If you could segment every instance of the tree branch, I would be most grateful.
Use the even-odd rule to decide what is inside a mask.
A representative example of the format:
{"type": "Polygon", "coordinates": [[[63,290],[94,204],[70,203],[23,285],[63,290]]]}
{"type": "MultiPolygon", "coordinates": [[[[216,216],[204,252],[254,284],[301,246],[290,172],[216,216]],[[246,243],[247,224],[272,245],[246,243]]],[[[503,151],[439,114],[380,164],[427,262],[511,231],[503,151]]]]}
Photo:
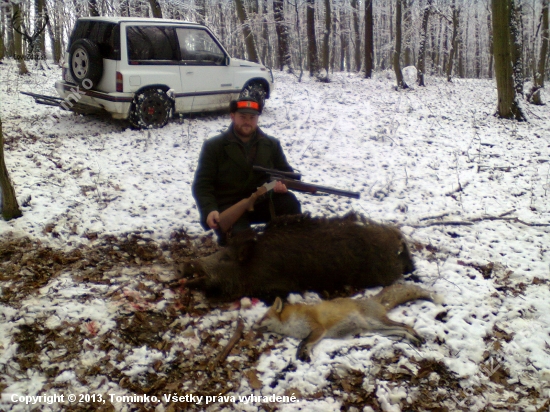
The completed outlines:
{"type": "MultiPolygon", "coordinates": [[[[506,217],[517,210],[513,209],[496,216],[489,216],[477,217],[469,219],[462,221],[440,221],[430,222],[423,224],[415,224],[402,225],[405,226],[409,226],[415,228],[422,228],[441,225],[454,226],[470,226],[477,222],[486,221],[497,221],[497,220],[523,224],[524,225],[532,227],[550,227],[550,223],[546,223],[526,222],[522,220],[517,217],[506,217]]],[[[419,220],[426,220],[431,218],[423,218],[419,220]]],[[[441,216],[445,216],[445,214],[441,216]]]]}

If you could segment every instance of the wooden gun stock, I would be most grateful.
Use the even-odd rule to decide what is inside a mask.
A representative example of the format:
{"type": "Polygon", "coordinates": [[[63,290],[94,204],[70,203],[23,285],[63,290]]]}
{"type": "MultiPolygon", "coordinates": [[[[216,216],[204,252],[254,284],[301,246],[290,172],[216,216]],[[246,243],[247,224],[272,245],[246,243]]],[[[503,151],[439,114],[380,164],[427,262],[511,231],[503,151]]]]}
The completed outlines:
{"type": "Polygon", "coordinates": [[[254,210],[254,204],[258,198],[273,188],[274,184],[267,183],[258,188],[256,192],[249,197],[242,200],[220,213],[218,225],[223,233],[225,233],[229,231],[233,225],[245,212],[254,210]]]}

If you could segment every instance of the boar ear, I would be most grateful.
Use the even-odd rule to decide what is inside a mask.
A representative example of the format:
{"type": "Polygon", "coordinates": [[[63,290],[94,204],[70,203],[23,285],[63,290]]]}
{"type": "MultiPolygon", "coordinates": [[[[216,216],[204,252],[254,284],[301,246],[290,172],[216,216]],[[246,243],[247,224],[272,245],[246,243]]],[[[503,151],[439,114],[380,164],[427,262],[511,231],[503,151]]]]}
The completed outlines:
{"type": "Polygon", "coordinates": [[[256,242],[256,239],[250,239],[241,244],[240,246],[237,253],[237,258],[239,263],[244,263],[249,260],[252,256],[253,255],[256,242]]]}
{"type": "Polygon", "coordinates": [[[280,297],[277,297],[274,302],[273,307],[276,313],[281,313],[281,312],[283,308],[283,303],[280,297]]]}

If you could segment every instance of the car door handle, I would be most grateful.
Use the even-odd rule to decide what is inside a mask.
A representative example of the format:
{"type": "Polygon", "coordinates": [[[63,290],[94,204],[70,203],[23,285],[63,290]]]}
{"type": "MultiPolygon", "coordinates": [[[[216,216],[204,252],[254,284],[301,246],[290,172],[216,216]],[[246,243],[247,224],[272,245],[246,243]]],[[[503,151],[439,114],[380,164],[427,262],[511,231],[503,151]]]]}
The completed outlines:
{"type": "Polygon", "coordinates": [[[194,72],[192,71],[188,71],[185,73],[189,75],[190,74],[194,74],[194,72]]]}

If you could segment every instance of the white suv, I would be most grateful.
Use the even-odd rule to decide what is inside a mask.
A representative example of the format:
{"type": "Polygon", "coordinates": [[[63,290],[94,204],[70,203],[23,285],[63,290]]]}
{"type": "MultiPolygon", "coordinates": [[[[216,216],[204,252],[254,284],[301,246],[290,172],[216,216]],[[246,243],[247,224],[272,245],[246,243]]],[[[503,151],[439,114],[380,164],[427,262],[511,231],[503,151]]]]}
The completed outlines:
{"type": "Polygon", "coordinates": [[[143,128],[164,126],[173,113],[189,113],[228,108],[230,100],[243,96],[250,96],[264,104],[273,89],[273,77],[271,71],[263,65],[231,57],[208,28],[199,24],[172,20],[148,18],[89,17],[78,19],[70,38],[63,71],[63,81],[56,81],[56,89],[65,102],[62,106],[84,105],[104,109],[117,119],[128,119],[133,126],[143,128]]]}

